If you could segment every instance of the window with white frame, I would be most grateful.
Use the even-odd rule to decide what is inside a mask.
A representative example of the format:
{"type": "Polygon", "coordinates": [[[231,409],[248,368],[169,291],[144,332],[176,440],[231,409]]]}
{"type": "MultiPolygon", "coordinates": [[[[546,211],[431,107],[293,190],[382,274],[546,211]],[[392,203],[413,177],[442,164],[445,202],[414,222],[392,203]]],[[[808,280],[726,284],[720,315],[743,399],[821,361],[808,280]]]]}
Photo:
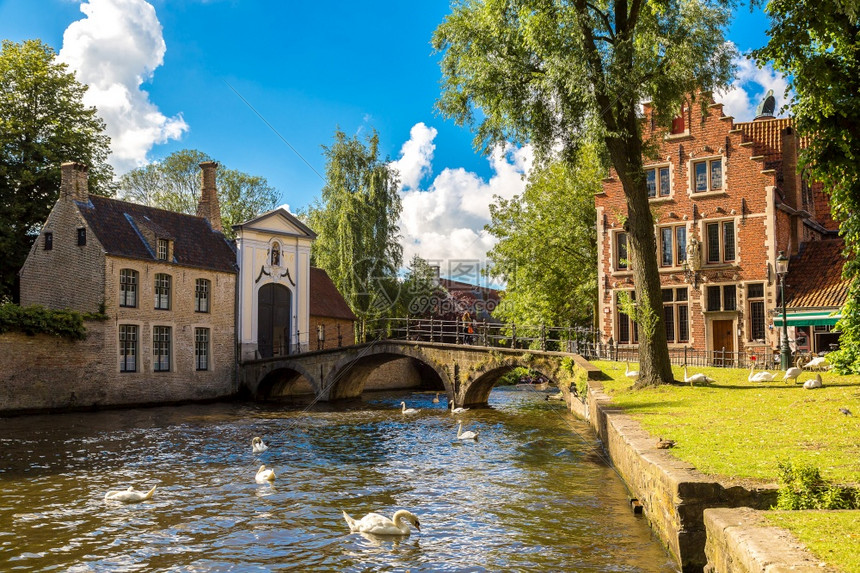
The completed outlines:
{"type": "Polygon", "coordinates": [[[733,284],[728,285],[712,285],[707,287],[706,296],[707,296],[706,307],[707,311],[733,311],[737,310],[737,287],[733,284]]]}
{"type": "Polygon", "coordinates": [[[134,325],[119,325],[119,344],[120,372],[137,372],[138,341],[138,326],[134,325]]]}
{"type": "Polygon", "coordinates": [[[120,269],[120,280],[119,307],[137,307],[138,272],[132,269],[120,269]]]}
{"type": "Polygon", "coordinates": [[[638,326],[634,320],[622,310],[622,300],[625,295],[630,297],[630,301],[635,301],[635,291],[616,291],[616,331],[618,344],[633,344],[638,343],[638,326]]]}
{"type": "Polygon", "coordinates": [[[629,270],[630,266],[628,256],[628,249],[627,234],[624,232],[619,232],[614,235],[615,239],[614,266],[616,270],[629,270]]]}
{"type": "Polygon", "coordinates": [[[705,234],[706,240],[707,263],[711,264],[728,263],[736,261],[736,239],[735,222],[732,220],[709,223],[706,224],[705,234]]]}
{"type": "Polygon", "coordinates": [[[667,342],[672,343],[684,343],[689,342],[689,319],[688,290],[685,286],[678,288],[674,288],[662,289],[662,295],[667,342]]]}
{"type": "Polygon", "coordinates": [[[759,340],[764,341],[766,332],[765,317],[764,283],[755,283],[746,285],[747,305],[750,329],[749,334],[750,340],[759,340]]]}
{"type": "Polygon", "coordinates": [[[195,284],[195,312],[208,313],[210,310],[210,281],[206,279],[196,279],[195,284]]]}
{"type": "Polygon", "coordinates": [[[659,166],[651,168],[645,168],[647,190],[648,189],[648,198],[668,197],[671,193],[670,180],[670,166],[659,166]]]}
{"type": "Polygon", "coordinates": [[[170,309],[171,276],[167,274],[159,273],[154,276],[154,283],[155,309],[168,310],[170,309]]]}
{"type": "Polygon", "coordinates": [[[691,167],[691,171],[693,175],[693,189],[694,193],[702,193],[723,190],[723,175],[722,158],[715,158],[698,161],[693,161],[691,167]]]}
{"type": "Polygon", "coordinates": [[[169,248],[169,241],[166,239],[157,239],[157,258],[160,260],[168,260],[169,248]]]}
{"type": "Polygon", "coordinates": [[[673,226],[659,227],[659,233],[660,265],[663,267],[670,267],[681,266],[685,260],[686,256],[686,225],[673,226]]]}
{"type": "Polygon", "coordinates": [[[210,352],[209,348],[210,338],[210,328],[195,328],[195,366],[197,371],[205,371],[209,369],[209,360],[210,352]]]}
{"type": "Polygon", "coordinates": [[[171,327],[163,326],[153,326],[153,372],[165,372],[170,371],[171,355],[171,327]]]}

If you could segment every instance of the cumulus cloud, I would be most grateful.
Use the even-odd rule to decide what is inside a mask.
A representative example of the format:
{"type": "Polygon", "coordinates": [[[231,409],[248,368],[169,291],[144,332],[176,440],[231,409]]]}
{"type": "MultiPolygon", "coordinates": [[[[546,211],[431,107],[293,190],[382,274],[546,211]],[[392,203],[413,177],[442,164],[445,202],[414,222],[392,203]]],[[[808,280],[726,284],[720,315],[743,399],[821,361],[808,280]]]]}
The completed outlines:
{"type": "Polygon", "coordinates": [[[495,201],[494,195],[508,199],[523,192],[533,160],[533,153],[530,147],[517,148],[513,146],[500,147],[488,158],[493,174],[488,181],[462,168],[447,168],[440,172],[426,188],[419,188],[420,180],[430,171],[436,130],[419,123],[412,128],[410,140],[403,145],[400,158],[395,162],[401,171],[403,183],[400,225],[404,249],[404,259],[407,263],[415,254],[442,267],[442,275],[457,278],[457,269],[463,267],[460,262],[485,264],[486,253],[495,243],[495,238],[484,231],[483,226],[490,220],[489,205],[495,201]]]}
{"type": "Polygon", "coordinates": [[[72,23],[66,30],[59,58],[76,72],[77,79],[90,87],[84,99],[85,104],[95,106],[106,124],[106,131],[111,139],[111,164],[120,172],[145,164],[148,151],[156,144],[179,138],[189,129],[181,114],[168,118],[149,99],[149,94],[141,88],[143,82],[151,79],[155,69],[162,65],[166,47],[162,33],[162,28],[152,5],[143,0],[91,0],[82,3],[80,7],[86,18],[72,23]]]}
{"type": "Polygon", "coordinates": [[[736,121],[750,121],[754,118],[757,107],[766,95],[768,90],[773,90],[773,95],[776,100],[776,112],[779,116],[779,111],[785,103],[785,91],[788,83],[783,75],[775,71],[769,64],[759,69],[754,61],[742,56],[735,61],[737,68],[736,77],[731,86],[725,93],[715,93],[715,101],[724,104],[724,112],[734,117],[736,121]]]}

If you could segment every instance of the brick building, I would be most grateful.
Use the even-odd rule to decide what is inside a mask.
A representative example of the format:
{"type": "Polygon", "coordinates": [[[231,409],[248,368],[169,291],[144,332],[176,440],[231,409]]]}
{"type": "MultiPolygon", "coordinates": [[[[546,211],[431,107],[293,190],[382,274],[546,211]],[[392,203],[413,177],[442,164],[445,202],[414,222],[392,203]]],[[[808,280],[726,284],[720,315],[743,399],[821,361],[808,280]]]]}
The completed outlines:
{"type": "Polygon", "coordinates": [[[236,256],[230,242],[222,235],[219,206],[215,186],[215,162],[201,163],[204,183],[197,217],[88,194],[87,167],[76,163],[63,164],[60,196],[47,219],[20,272],[22,305],[38,304],[55,309],[68,308],[84,312],[104,311],[108,318],[99,329],[104,343],[90,349],[89,363],[98,374],[99,391],[78,406],[164,401],[167,395],[172,401],[213,398],[235,393],[235,314],[236,256]]]}
{"type": "MultiPolygon", "coordinates": [[[[645,171],[655,227],[668,342],[671,348],[750,353],[779,347],[780,328],[774,328],[774,314],[781,306],[775,262],[781,251],[792,258],[786,283],[792,339],[801,337],[797,328],[816,329],[823,335],[837,319],[830,315],[844,303],[844,286],[839,276],[842,265],[836,226],[820,184],[811,184],[797,173],[797,151],[801,144],[789,119],[778,119],[764,113],[751,122],[738,122],[723,113],[722,104],[712,103],[703,111],[698,102],[685,106],[669,130],[656,126],[650,104],[644,105],[643,139],[656,142],[656,157],[645,157],[645,171]],[[828,263],[831,273],[815,284],[804,279],[812,270],[808,265],[823,252],[829,253],[828,263]],[[804,312],[817,311],[816,322],[805,321],[804,312]]],[[[598,240],[598,326],[603,341],[625,346],[636,346],[639,334],[635,323],[622,312],[618,295],[634,290],[624,226],[627,210],[621,182],[611,171],[596,199],[598,240]]],[[[817,351],[833,337],[808,337],[810,350],[817,351]]]]}
{"type": "Polygon", "coordinates": [[[315,349],[324,349],[355,344],[355,323],[357,318],[324,269],[310,266],[310,322],[311,332],[315,338],[315,349]]]}

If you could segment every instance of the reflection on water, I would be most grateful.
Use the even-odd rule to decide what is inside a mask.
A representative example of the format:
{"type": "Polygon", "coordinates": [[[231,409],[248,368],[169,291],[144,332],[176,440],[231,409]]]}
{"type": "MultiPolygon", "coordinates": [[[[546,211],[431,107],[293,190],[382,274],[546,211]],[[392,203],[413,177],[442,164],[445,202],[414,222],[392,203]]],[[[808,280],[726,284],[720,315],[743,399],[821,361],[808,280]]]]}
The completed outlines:
{"type": "Polygon", "coordinates": [[[307,411],[280,406],[248,404],[221,404],[0,419],[0,570],[143,571],[263,571],[288,569],[326,571],[619,571],[667,572],[677,570],[641,518],[631,515],[623,485],[603,461],[589,427],[537,392],[498,388],[491,394],[490,407],[451,416],[444,401],[432,405],[433,394],[375,393],[345,405],[320,405],[307,411]],[[404,538],[388,539],[349,533],[341,509],[358,518],[373,510],[389,516],[404,507],[421,519],[421,531],[404,538]],[[105,491],[131,486],[143,491],[159,486],[152,500],[138,504],[105,503],[105,491]],[[253,477],[261,464],[274,468],[278,477],[273,484],[257,485],[253,477]],[[456,440],[457,420],[480,434],[477,442],[456,440]],[[261,454],[252,454],[250,439],[259,434],[270,448],[261,454]],[[411,416],[400,415],[399,406],[402,399],[421,412],[411,416]]]}

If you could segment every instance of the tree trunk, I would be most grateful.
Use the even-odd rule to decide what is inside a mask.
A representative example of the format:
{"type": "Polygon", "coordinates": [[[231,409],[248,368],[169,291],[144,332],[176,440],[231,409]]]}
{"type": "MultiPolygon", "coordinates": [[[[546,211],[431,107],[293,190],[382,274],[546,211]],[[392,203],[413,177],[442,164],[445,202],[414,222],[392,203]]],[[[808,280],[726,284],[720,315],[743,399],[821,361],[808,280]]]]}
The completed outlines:
{"type": "Polygon", "coordinates": [[[628,237],[628,253],[633,274],[637,308],[636,317],[639,335],[639,379],[634,387],[638,388],[665,383],[671,383],[674,379],[669,358],[663,310],[661,287],[657,261],[657,249],[653,219],[648,198],[643,167],[641,141],[636,116],[628,116],[625,120],[626,133],[632,135],[627,139],[607,137],[606,142],[612,162],[615,167],[625,193],[628,211],[627,220],[624,226],[628,237]]]}

